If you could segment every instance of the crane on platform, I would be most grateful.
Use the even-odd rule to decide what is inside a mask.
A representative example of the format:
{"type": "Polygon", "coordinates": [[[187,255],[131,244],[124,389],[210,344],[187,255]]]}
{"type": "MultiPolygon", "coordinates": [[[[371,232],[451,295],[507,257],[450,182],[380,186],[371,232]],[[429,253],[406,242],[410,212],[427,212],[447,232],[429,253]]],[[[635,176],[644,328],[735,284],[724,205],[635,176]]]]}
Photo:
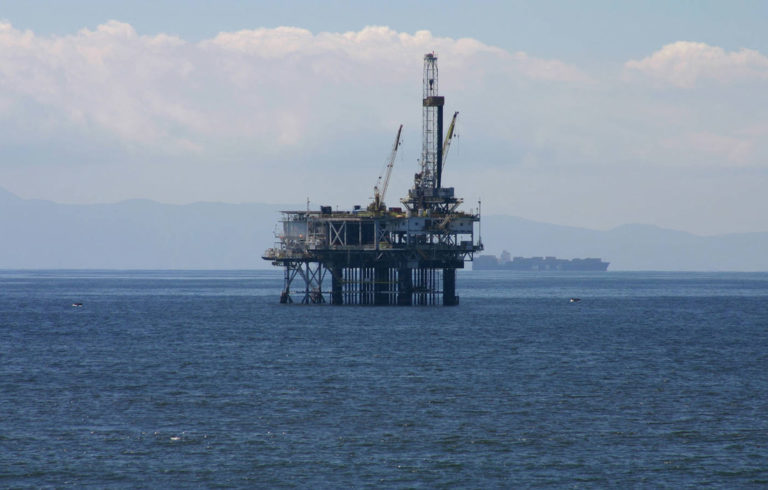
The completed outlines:
{"type": "Polygon", "coordinates": [[[456,111],[453,116],[450,124],[448,128],[444,143],[442,149],[442,166],[444,169],[446,161],[448,152],[454,134],[455,124],[459,113],[460,112],[456,111]]]}
{"type": "Polygon", "coordinates": [[[403,126],[401,123],[397,132],[394,144],[393,145],[385,168],[384,175],[380,175],[374,188],[374,201],[369,205],[368,210],[372,212],[380,212],[386,210],[386,206],[384,201],[396,156],[400,143],[401,133],[403,126]]]}

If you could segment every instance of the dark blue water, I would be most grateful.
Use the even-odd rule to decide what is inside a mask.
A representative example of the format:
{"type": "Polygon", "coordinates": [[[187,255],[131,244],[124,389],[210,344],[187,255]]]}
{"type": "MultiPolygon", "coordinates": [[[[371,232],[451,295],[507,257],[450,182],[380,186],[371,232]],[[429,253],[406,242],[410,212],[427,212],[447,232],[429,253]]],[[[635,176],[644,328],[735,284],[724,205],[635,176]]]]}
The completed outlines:
{"type": "Polygon", "coordinates": [[[768,274],[609,273],[548,275],[483,272],[459,273],[460,307],[389,308],[280,306],[280,272],[0,272],[0,487],[187,487],[191,486],[280,487],[420,487],[453,486],[484,488],[548,485],[572,487],[612,486],[711,486],[727,488],[768,485],[768,274]]]}

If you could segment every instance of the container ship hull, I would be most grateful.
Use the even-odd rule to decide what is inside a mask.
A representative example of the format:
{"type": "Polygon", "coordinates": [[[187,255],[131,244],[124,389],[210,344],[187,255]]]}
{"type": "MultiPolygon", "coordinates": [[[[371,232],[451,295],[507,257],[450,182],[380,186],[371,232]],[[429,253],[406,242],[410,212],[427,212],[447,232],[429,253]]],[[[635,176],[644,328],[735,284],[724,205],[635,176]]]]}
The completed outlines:
{"type": "Polygon", "coordinates": [[[570,260],[553,257],[515,257],[511,260],[500,260],[491,254],[475,257],[473,265],[473,270],[503,270],[526,271],[607,271],[610,262],[606,262],[599,258],[575,258],[570,260]]]}

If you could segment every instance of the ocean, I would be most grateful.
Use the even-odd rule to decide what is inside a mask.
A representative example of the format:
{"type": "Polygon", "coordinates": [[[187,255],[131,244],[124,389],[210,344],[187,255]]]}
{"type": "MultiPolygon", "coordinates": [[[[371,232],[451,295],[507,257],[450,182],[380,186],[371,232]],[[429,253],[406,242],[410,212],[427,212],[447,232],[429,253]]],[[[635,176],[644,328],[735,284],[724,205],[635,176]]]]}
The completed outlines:
{"type": "Polygon", "coordinates": [[[761,487],[768,485],[768,273],[519,273],[499,271],[461,271],[457,281],[461,304],[456,307],[344,307],[279,305],[280,271],[0,271],[0,487],[297,487],[301,488],[414,487],[761,487]]]}

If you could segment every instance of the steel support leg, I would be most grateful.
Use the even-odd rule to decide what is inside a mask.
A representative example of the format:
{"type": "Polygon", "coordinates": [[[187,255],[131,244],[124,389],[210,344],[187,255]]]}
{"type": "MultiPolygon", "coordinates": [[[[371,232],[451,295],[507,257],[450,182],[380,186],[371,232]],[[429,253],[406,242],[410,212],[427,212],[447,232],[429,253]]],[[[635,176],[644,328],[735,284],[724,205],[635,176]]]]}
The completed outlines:
{"type": "Polygon", "coordinates": [[[385,267],[378,266],[374,268],[374,305],[387,305],[389,301],[389,279],[388,275],[389,269],[385,267]]]}
{"type": "Polygon", "coordinates": [[[408,306],[412,305],[412,290],[413,286],[412,279],[412,269],[405,267],[403,267],[398,269],[398,285],[397,304],[401,306],[408,306]]]}
{"type": "Polygon", "coordinates": [[[335,266],[330,269],[331,275],[331,305],[339,305],[343,304],[342,283],[342,278],[343,268],[335,266]]]}
{"type": "Polygon", "coordinates": [[[443,269],[443,302],[444,306],[453,306],[458,305],[459,299],[456,295],[455,286],[456,288],[456,269],[443,269]]]}

